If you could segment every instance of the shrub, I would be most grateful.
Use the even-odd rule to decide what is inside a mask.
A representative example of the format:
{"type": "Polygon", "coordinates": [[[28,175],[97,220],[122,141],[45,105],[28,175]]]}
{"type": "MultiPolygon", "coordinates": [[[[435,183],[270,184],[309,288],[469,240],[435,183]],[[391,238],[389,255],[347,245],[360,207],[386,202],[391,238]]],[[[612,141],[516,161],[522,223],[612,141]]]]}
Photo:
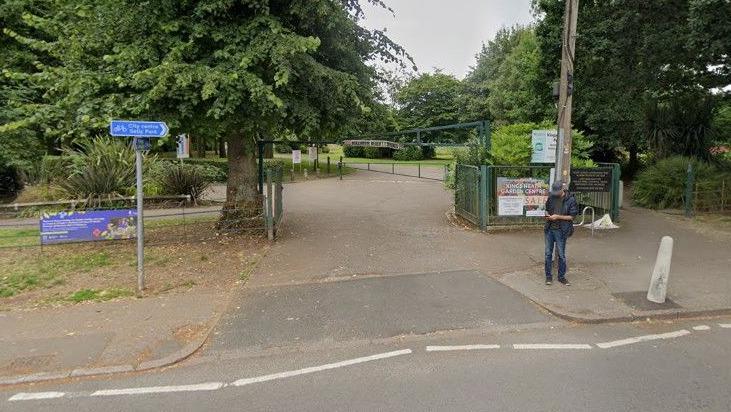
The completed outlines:
{"type": "Polygon", "coordinates": [[[343,151],[344,157],[354,158],[363,157],[364,157],[364,152],[363,147],[353,146],[345,146],[343,147],[343,151]]]}
{"type": "MultiPolygon", "coordinates": [[[[58,181],[59,186],[72,198],[85,198],[90,199],[104,197],[115,197],[133,194],[135,185],[135,151],[129,144],[120,139],[105,137],[82,142],[79,150],[67,150],[66,154],[69,158],[69,163],[66,167],[67,177],[58,181]]],[[[147,158],[146,166],[151,164],[155,158],[147,158]]]]}
{"type": "Polygon", "coordinates": [[[422,158],[425,159],[432,159],[436,157],[436,148],[433,146],[422,146],[421,148],[422,154],[422,158]]]}
{"type": "Polygon", "coordinates": [[[403,149],[395,151],[393,155],[393,160],[404,161],[414,161],[423,159],[423,153],[421,147],[413,145],[406,145],[403,149]]]}
{"type": "Polygon", "coordinates": [[[292,146],[289,144],[275,144],[274,149],[276,153],[284,154],[288,154],[292,152],[292,146]]]}
{"type": "Polygon", "coordinates": [[[701,190],[705,190],[718,188],[722,179],[728,179],[731,175],[708,163],[685,157],[677,156],[662,160],[649,167],[639,174],[633,187],[632,198],[636,204],[643,207],[655,209],[678,208],[683,207],[684,194],[686,185],[688,164],[692,164],[696,183],[701,190]]]}
{"type": "Polygon", "coordinates": [[[330,153],[330,149],[328,145],[324,145],[320,148],[320,152],[324,154],[326,154],[330,153]]]}
{"type": "Polygon", "coordinates": [[[364,157],[370,159],[374,159],[385,158],[390,157],[387,149],[382,148],[378,147],[364,147],[363,153],[364,157]]]}
{"type": "Polygon", "coordinates": [[[66,196],[66,193],[60,188],[58,186],[46,184],[38,184],[36,185],[27,185],[18,195],[15,201],[19,203],[28,203],[43,202],[61,200],[66,196]]]}
{"type": "Polygon", "coordinates": [[[200,165],[186,164],[177,164],[166,167],[161,178],[161,182],[162,194],[171,195],[189,195],[194,202],[199,199],[212,182],[211,177],[207,172],[205,167],[200,165]]]}
{"type": "Polygon", "coordinates": [[[19,172],[16,167],[9,165],[0,165],[0,199],[16,197],[14,196],[23,189],[23,185],[19,172]]]}
{"type": "MultiPolygon", "coordinates": [[[[209,178],[211,182],[226,182],[227,180],[229,167],[227,159],[223,158],[192,158],[184,160],[184,164],[189,164],[201,167],[201,172],[209,178]]],[[[180,161],[171,159],[164,162],[178,164],[180,161]]]]}

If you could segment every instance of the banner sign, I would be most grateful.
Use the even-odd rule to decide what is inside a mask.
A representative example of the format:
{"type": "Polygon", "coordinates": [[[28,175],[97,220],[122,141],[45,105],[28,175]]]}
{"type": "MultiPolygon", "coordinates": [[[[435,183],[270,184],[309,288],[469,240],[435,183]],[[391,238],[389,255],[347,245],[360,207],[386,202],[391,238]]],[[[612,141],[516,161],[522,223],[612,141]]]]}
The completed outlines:
{"type": "Polygon", "coordinates": [[[190,141],[189,137],[185,134],[180,134],[182,135],[177,136],[177,159],[186,159],[190,157],[190,141]]]}
{"type": "Polygon", "coordinates": [[[555,163],[556,159],[557,139],[557,130],[532,130],[532,152],[531,163],[555,163]]]}
{"type": "Polygon", "coordinates": [[[570,173],[571,177],[569,188],[570,191],[579,193],[602,192],[610,192],[612,172],[610,168],[580,168],[578,169],[571,169],[570,173]]]}
{"type": "Polygon", "coordinates": [[[301,156],[301,151],[299,150],[292,150],[292,163],[295,164],[301,164],[302,159],[301,156]]]}
{"type": "Polygon", "coordinates": [[[549,185],[545,180],[532,178],[517,178],[497,177],[498,216],[532,216],[541,217],[545,215],[545,205],[549,192],[549,185]]]}
{"type": "Polygon", "coordinates": [[[318,150],[316,146],[310,146],[308,149],[309,160],[313,161],[317,160],[317,155],[318,150]]]}
{"type": "Polygon", "coordinates": [[[132,239],[136,237],[137,213],[135,209],[117,209],[115,210],[89,211],[63,211],[43,214],[40,220],[41,245],[62,243],[132,239]]]}

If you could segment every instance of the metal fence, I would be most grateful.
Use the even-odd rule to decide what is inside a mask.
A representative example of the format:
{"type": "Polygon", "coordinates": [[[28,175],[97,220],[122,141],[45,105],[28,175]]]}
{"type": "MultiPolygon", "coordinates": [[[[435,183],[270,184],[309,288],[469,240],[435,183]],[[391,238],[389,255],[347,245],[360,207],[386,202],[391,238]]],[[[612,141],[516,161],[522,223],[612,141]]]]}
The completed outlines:
{"type": "Polygon", "coordinates": [[[481,170],[477,166],[457,164],[455,167],[455,198],[455,213],[476,225],[482,226],[481,213],[480,214],[482,196],[481,198],[480,193],[481,170]]]}
{"type": "Polygon", "coordinates": [[[703,213],[722,213],[731,212],[731,207],[729,207],[729,199],[731,199],[731,189],[730,184],[723,179],[718,187],[703,187],[696,182],[692,195],[692,209],[694,214],[703,213]]]}
{"type": "MultiPolygon", "coordinates": [[[[541,212],[550,180],[551,166],[474,166],[458,164],[455,170],[455,213],[483,229],[489,226],[530,226],[541,225],[545,222],[541,212]],[[520,184],[537,185],[541,188],[535,188],[536,194],[522,199],[519,212],[507,213],[501,210],[500,192],[509,180],[520,184]]],[[[619,221],[620,195],[619,164],[604,164],[594,170],[609,172],[610,176],[609,191],[581,191],[574,193],[581,209],[587,206],[593,207],[597,214],[609,214],[614,221],[619,221]]]]}
{"type": "Polygon", "coordinates": [[[448,165],[413,163],[382,162],[366,163],[349,163],[343,162],[343,165],[355,169],[397,175],[415,177],[425,179],[440,181],[445,181],[448,174],[448,165]]]}

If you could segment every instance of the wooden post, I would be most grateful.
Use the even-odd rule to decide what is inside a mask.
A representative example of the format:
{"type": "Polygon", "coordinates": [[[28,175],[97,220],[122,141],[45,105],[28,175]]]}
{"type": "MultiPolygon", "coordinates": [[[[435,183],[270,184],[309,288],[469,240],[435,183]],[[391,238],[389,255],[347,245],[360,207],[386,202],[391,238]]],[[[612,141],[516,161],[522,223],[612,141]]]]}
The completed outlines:
{"type": "Polygon", "coordinates": [[[558,127],[559,131],[555,172],[555,181],[561,181],[567,186],[570,180],[571,155],[572,147],[572,100],[574,80],[574,65],[576,34],[576,29],[578,17],[579,0],[566,0],[564,26],[562,42],[561,74],[560,81],[558,113],[558,127]]]}

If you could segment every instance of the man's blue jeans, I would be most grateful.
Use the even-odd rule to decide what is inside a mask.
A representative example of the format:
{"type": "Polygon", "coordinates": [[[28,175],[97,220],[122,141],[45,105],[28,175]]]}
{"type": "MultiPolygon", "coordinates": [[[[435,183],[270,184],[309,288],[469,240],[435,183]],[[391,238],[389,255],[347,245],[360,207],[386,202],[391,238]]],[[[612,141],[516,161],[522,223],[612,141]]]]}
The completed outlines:
{"type": "Polygon", "coordinates": [[[545,241],[545,274],[547,279],[552,279],[552,264],[554,248],[554,243],[558,250],[559,259],[558,266],[558,278],[560,279],[564,277],[567,271],[566,258],[566,246],[567,236],[559,229],[544,229],[545,241]]]}

